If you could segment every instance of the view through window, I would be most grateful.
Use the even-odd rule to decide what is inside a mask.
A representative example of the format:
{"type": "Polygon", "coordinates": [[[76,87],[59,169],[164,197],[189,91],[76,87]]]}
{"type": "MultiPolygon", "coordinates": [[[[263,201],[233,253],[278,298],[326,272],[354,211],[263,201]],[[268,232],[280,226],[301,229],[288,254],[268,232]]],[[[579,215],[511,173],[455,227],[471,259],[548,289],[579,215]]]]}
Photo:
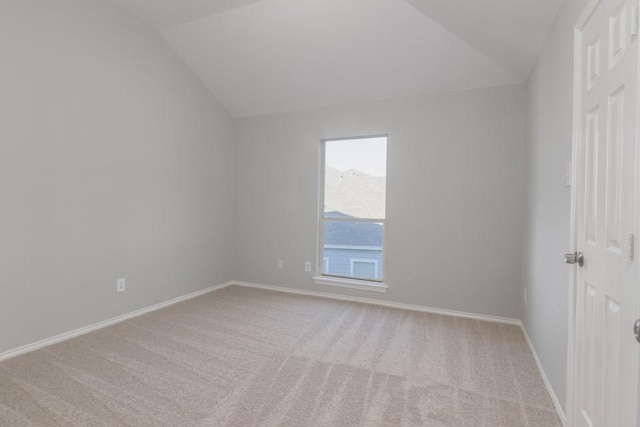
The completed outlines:
{"type": "Polygon", "coordinates": [[[324,155],[324,163],[323,208],[321,214],[321,255],[323,270],[322,275],[379,281],[384,281],[384,230],[386,215],[387,136],[329,140],[323,141],[324,155]]]}

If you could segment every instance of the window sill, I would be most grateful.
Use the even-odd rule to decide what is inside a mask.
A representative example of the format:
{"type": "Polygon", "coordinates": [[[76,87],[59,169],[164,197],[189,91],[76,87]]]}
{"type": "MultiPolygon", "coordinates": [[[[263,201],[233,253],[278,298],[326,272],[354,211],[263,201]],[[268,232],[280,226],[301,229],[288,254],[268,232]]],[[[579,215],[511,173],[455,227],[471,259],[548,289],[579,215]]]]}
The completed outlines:
{"type": "Polygon", "coordinates": [[[388,287],[385,283],[356,279],[352,279],[328,276],[315,276],[313,279],[315,284],[320,285],[330,286],[361,290],[377,292],[387,292],[388,287]]]}

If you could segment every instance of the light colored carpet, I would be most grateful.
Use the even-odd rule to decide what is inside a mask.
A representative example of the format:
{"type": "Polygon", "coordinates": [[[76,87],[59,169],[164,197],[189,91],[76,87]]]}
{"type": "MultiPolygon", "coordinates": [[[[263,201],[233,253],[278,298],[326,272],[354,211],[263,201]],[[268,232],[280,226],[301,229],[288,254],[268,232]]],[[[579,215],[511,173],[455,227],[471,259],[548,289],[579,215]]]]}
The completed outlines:
{"type": "Polygon", "coordinates": [[[519,327],[361,304],[237,287],[229,287],[96,332],[0,363],[0,426],[401,426],[560,426],[559,421],[519,327]]]}

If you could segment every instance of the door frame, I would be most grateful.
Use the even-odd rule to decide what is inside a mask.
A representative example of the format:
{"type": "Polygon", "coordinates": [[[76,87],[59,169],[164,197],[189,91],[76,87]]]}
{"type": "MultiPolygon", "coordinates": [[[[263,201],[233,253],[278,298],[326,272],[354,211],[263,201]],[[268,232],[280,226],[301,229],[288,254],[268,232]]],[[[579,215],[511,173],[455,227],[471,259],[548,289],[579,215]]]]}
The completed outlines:
{"type": "MultiPolygon", "coordinates": [[[[577,233],[578,195],[577,191],[578,179],[578,171],[577,162],[582,149],[580,134],[582,130],[581,111],[581,99],[582,77],[581,66],[583,58],[582,43],[582,30],[596,8],[602,0],[590,0],[581,14],[574,27],[573,80],[572,112],[573,114],[572,133],[571,179],[570,236],[569,253],[577,252],[577,233]]],[[[574,425],[575,390],[576,366],[575,360],[576,350],[576,320],[575,316],[576,308],[577,269],[574,265],[570,270],[568,291],[569,295],[567,366],[565,416],[565,426],[570,427],[574,425]]],[[[634,205],[635,217],[634,233],[638,237],[640,229],[640,173],[640,145],[636,150],[635,168],[636,172],[635,177],[636,192],[634,205]]],[[[636,95],[639,101],[636,116],[636,141],[640,141],[640,89],[636,95]]],[[[631,373],[637,378],[636,395],[640,390],[640,356],[638,362],[631,373]]],[[[637,419],[640,424],[640,406],[639,404],[637,419]]],[[[640,40],[636,40],[636,49],[640,49],[640,40]]],[[[637,259],[635,268],[640,269],[640,264],[637,259]]],[[[629,333],[632,333],[632,325],[629,325],[629,333]]],[[[640,70],[637,77],[640,83],[640,70]]]]}

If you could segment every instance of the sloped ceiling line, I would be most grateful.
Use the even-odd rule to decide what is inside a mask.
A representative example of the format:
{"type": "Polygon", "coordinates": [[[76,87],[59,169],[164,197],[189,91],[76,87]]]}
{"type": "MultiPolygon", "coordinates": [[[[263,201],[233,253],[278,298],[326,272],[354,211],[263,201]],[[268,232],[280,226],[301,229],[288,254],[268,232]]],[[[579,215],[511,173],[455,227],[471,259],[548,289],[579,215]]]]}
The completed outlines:
{"type": "Polygon", "coordinates": [[[561,0],[365,0],[110,0],[155,27],[234,117],[242,117],[425,94],[513,84],[525,80],[535,61],[561,0]]]}
{"type": "Polygon", "coordinates": [[[435,20],[459,37],[483,52],[495,61],[502,65],[520,79],[526,80],[543,46],[544,42],[563,0],[405,0],[418,10],[435,20]]]}

